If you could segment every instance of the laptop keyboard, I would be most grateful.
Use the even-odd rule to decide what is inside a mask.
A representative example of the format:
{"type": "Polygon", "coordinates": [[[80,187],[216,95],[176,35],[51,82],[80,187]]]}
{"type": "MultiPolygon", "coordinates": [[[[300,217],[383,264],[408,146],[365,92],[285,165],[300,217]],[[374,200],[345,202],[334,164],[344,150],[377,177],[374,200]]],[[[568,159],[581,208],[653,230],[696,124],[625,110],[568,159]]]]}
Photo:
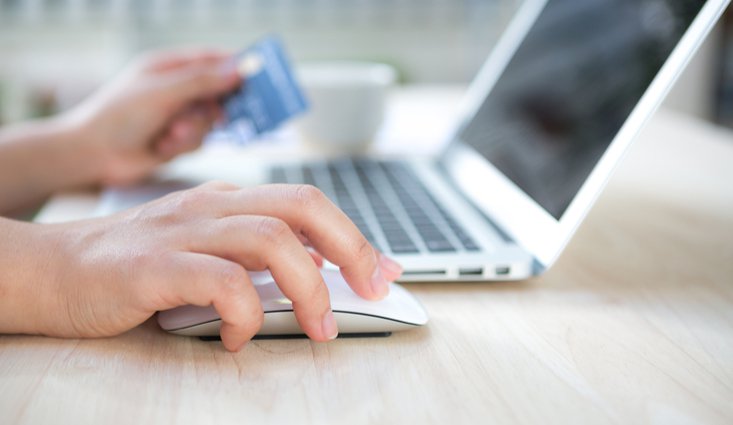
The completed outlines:
{"type": "Polygon", "coordinates": [[[400,162],[344,159],[332,161],[285,167],[274,167],[271,172],[270,181],[274,183],[305,183],[318,187],[347,214],[371,243],[383,252],[396,254],[445,253],[481,250],[478,245],[448,211],[440,205],[410,169],[400,162]]]}

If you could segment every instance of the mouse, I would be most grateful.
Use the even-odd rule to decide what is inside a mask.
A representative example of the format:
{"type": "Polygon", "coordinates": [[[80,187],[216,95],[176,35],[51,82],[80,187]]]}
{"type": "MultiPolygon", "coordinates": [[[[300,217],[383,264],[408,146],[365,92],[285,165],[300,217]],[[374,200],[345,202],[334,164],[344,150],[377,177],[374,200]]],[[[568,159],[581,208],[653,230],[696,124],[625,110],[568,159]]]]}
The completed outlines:
{"type": "MultiPolygon", "coordinates": [[[[339,271],[322,269],[321,273],[329,291],[331,305],[339,330],[339,336],[376,335],[388,335],[394,332],[405,331],[426,325],[428,321],[427,312],[418,300],[402,286],[396,283],[390,284],[390,291],[387,297],[379,301],[371,301],[360,297],[349,287],[339,271]]],[[[264,321],[257,337],[298,336],[304,335],[293,313],[292,303],[283,294],[268,271],[262,272],[248,272],[260,298],[264,313],[264,321]]],[[[213,306],[204,307],[187,305],[157,313],[157,321],[163,330],[177,335],[207,337],[218,337],[221,323],[221,319],[213,306]]]]}

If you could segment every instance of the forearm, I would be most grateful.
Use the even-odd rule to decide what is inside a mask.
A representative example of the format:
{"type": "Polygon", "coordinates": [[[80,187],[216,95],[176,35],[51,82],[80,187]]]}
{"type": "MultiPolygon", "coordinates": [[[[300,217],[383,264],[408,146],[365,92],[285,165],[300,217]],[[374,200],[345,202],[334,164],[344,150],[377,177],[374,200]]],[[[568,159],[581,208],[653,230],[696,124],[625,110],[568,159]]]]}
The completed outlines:
{"type": "Polygon", "coordinates": [[[23,207],[43,199],[58,190],[96,182],[99,174],[92,152],[87,152],[86,144],[81,141],[79,127],[68,121],[61,118],[53,118],[14,126],[0,130],[0,195],[0,214],[23,207]]]}
{"type": "Polygon", "coordinates": [[[54,251],[53,242],[46,232],[50,226],[21,222],[0,218],[0,334],[9,333],[22,333],[31,334],[44,333],[40,326],[41,316],[47,308],[49,297],[47,288],[52,287],[52,255],[54,251]]]}

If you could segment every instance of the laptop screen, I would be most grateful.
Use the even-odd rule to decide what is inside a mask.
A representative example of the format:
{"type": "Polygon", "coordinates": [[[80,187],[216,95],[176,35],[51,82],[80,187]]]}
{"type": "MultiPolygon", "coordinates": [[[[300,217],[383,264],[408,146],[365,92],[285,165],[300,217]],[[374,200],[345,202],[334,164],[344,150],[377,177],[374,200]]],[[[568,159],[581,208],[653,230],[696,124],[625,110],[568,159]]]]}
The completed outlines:
{"type": "Polygon", "coordinates": [[[533,26],[476,114],[461,131],[459,138],[469,144],[553,216],[559,219],[664,63],[705,2],[691,0],[549,0],[533,26]]]}

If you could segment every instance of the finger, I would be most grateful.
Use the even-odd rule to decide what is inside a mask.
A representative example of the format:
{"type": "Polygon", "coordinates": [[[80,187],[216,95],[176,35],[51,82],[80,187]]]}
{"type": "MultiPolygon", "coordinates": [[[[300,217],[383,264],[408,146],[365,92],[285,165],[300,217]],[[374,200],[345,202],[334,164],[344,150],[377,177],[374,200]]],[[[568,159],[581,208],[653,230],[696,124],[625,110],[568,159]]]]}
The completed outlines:
{"type": "Polygon", "coordinates": [[[206,193],[220,191],[236,191],[241,189],[241,187],[232,183],[227,182],[223,181],[213,180],[208,182],[201,184],[191,189],[191,191],[201,192],[206,193]]]}
{"type": "Polygon", "coordinates": [[[312,245],[308,239],[302,234],[298,233],[300,234],[297,234],[298,239],[300,240],[302,244],[308,247],[312,247],[312,245]]]}
{"type": "Polygon", "coordinates": [[[104,186],[116,186],[120,185],[124,186],[134,183],[139,180],[139,176],[149,175],[163,160],[155,155],[150,155],[149,151],[146,150],[130,153],[129,161],[115,163],[111,163],[105,170],[105,176],[98,183],[104,186]]]}
{"type": "Polygon", "coordinates": [[[215,219],[193,231],[193,235],[188,235],[191,251],[205,253],[235,261],[248,270],[261,270],[268,269],[285,296],[292,301],[293,309],[297,320],[304,332],[311,338],[318,341],[325,341],[335,338],[338,332],[331,309],[328,290],[318,269],[311,256],[286,223],[276,218],[260,216],[246,215],[215,219]]]}
{"type": "Polygon", "coordinates": [[[210,99],[219,97],[235,89],[241,82],[240,76],[234,67],[228,61],[219,61],[211,63],[189,65],[161,74],[160,81],[160,101],[165,102],[168,108],[175,110],[192,102],[210,99]]]}
{"type": "Polygon", "coordinates": [[[174,191],[164,196],[157,200],[153,201],[163,214],[167,216],[179,216],[182,221],[189,222],[194,217],[211,218],[212,214],[212,203],[220,202],[221,193],[239,191],[240,187],[231,183],[223,181],[212,181],[193,187],[188,187],[181,190],[174,191]]]}
{"type": "Polygon", "coordinates": [[[219,118],[223,116],[223,110],[219,101],[210,99],[201,103],[201,107],[205,114],[210,120],[214,121],[219,118]]]}
{"type": "Polygon", "coordinates": [[[216,102],[212,102],[212,104],[209,108],[210,113],[213,121],[215,125],[219,125],[223,124],[226,120],[226,116],[225,112],[220,103],[216,102]]]}
{"type": "Polygon", "coordinates": [[[206,132],[204,136],[210,132],[216,124],[217,125],[222,124],[225,120],[225,114],[223,109],[219,101],[215,100],[209,100],[201,103],[199,107],[204,118],[207,127],[205,128],[206,132]]]}
{"type": "Polygon", "coordinates": [[[180,252],[173,254],[163,263],[164,267],[161,271],[161,275],[167,277],[161,281],[160,299],[165,300],[155,308],[164,310],[183,305],[213,306],[222,320],[220,333],[223,344],[230,351],[239,351],[259,330],[263,322],[263,313],[259,297],[244,268],[240,265],[218,257],[201,254],[180,252]]]}
{"type": "Polygon", "coordinates": [[[183,153],[197,149],[201,144],[213,125],[213,118],[210,117],[208,112],[199,108],[200,109],[183,114],[178,117],[170,124],[167,132],[154,145],[157,153],[163,158],[167,160],[183,153]]]}
{"type": "Polygon", "coordinates": [[[313,260],[315,264],[319,269],[323,268],[324,263],[324,259],[322,255],[312,249],[306,247],[306,249],[309,254],[313,260]]]}
{"type": "Polygon", "coordinates": [[[173,158],[184,149],[180,146],[186,144],[188,136],[192,131],[188,122],[184,121],[177,121],[171,125],[164,135],[158,138],[153,144],[154,150],[158,157],[163,161],[167,161],[173,158]]]}
{"type": "Polygon", "coordinates": [[[311,256],[319,269],[323,267],[324,261],[323,256],[314,249],[312,245],[304,235],[298,233],[296,235],[300,241],[305,247],[308,252],[311,256]]]}
{"type": "Polygon", "coordinates": [[[175,117],[167,127],[163,135],[158,138],[157,142],[154,146],[160,155],[169,157],[198,148],[201,144],[204,138],[211,130],[214,124],[221,117],[221,109],[215,101],[203,101],[189,108],[175,117]]]}
{"type": "Polygon", "coordinates": [[[139,61],[143,69],[149,70],[155,72],[165,71],[193,64],[227,60],[233,53],[230,51],[212,48],[182,48],[162,51],[154,51],[148,52],[142,55],[139,61]]]}
{"type": "Polygon", "coordinates": [[[332,263],[339,267],[343,276],[356,293],[367,299],[381,299],[389,293],[388,282],[380,265],[380,256],[349,218],[319,190],[312,186],[304,185],[265,185],[229,194],[221,194],[219,201],[212,201],[211,207],[219,210],[221,215],[251,214],[276,217],[288,223],[295,233],[304,235],[317,251],[332,263]]]}
{"type": "Polygon", "coordinates": [[[392,282],[400,278],[403,273],[403,267],[397,262],[386,255],[378,251],[378,261],[381,269],[386,280],[392,282]]]}

